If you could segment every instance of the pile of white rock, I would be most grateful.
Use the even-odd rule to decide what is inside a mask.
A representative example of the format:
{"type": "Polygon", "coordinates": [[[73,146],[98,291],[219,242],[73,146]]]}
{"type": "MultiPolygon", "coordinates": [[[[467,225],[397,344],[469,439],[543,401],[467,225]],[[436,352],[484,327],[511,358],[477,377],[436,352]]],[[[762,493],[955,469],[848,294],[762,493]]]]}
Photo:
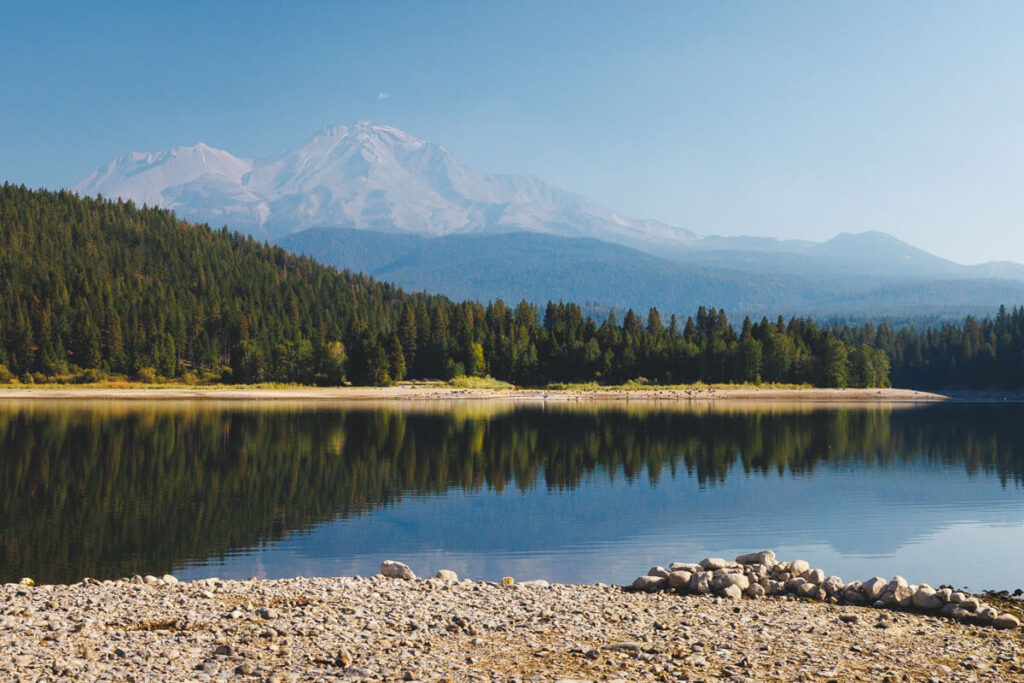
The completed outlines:
{"type": "Polygon", "coordinates": [[[1020,627],[1020,620],[1011,613],[1000,613],[993,607],[970,595],[947,587],[936,590],[927,584],[911,585],[902,577],[896,576],[889,580],[877,576],[865,581],[844,582],[840,577],[826,574],[822,569],[813,568],[804,560],[776,561],[774,551],[766,550],[739,556],[732,563],[720,558],[707,558],[698,563],[673,563],[666,569],[657,565],[633,582],[632,589],[649,592],[672,591],[682,594],[713,594],[724,598],[738,600],[744,597],[755,599],[771,596],[790,596],[832,603],[926,612],[962,621],[1009,629],[1020,627]]]}

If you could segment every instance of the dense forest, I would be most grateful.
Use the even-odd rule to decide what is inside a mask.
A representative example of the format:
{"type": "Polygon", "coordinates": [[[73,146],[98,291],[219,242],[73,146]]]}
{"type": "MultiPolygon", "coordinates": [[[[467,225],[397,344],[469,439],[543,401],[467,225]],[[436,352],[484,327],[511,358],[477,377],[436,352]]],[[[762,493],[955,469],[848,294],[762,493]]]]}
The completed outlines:
{"type": "Polygon", "coordinates": [[[573,303],[551,302],[542,310],[527,302],[454,302],[442,296],[406,292],[363,275],[336,270],[246,236],[180,221],[168,211],[4,184],[0,198],[0,381],[86,381],[114,374],[150,380],[160,377],[245,383],[266,382],[385,384],[408,378],[450,378],[461,375],[486,375],[523,385],[583,381],[608,383],[777,382],[840,386],[933,386],[1024,385],[1024,310],[1002,311],[995,320],[925,331],[817,326],[811,319],[745,321],[735,327],[721,310],[702,308],[687,320],[628,310],[620,318],[613,312],[598,324],[573,303]]]}

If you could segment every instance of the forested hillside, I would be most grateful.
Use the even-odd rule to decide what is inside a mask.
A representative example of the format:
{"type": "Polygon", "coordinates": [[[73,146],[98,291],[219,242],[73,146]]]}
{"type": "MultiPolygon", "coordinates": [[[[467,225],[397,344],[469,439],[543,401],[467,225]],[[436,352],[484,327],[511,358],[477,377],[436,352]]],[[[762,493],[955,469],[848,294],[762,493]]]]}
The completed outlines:
{"type": "Polygon", "coordinates": [[[721,310],[701,308],[693,319],[663,318],[654,307],[642,315],[630,310],[596,324],[574,303],[549,303],[542,314],[531,303],[455,302],[440,296],[408,293],[358,274],[337,270],[237,234],[180,221],[167,211],[4,184],[0,194],[0,381],[96,380],[108,373],[144,379],[174,377],[248,383],[270,381],[327,384],[383,384],[407,378],[448,378],[462,374],[491,376],[521,384],[594,380],[613,384],[643,378],[653,382],[793,382],[829,386],[887,386],[891,359],[899,384],[930,384],[955,365],[954,378],[962,383],[1024,381],[1020,370],[1024,311],[1003,315],[994,322],[921,334],[885,328],[825,329],[806,319],[746,321],[737,330],[721,310]]]}

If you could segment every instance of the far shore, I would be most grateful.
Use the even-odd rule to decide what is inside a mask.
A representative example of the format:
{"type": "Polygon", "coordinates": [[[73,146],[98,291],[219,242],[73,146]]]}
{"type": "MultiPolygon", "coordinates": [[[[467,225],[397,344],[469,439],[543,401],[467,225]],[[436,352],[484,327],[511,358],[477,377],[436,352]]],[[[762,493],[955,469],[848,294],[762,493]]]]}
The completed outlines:
{"type": "Polygon", "coordinates": [[[139,385],[120,387],[85,385],[45,385],[0,387],[0,400],[66,399],[115,400],[298,400],[323,401],[473,401],[548,402],[629,401],[697,402],[726,400],[788,402],[799,401],[844,403],[857,402],[912,403],[950,400],[949,395],[906,389],[880,388],[787,388],[743,386],[729,387],[694,386],[666,387],[591,387],[558,389],[528,388],[461,388],[438,383],[413,383],[387,387],[256,387],[157,385],[139,385]]]}

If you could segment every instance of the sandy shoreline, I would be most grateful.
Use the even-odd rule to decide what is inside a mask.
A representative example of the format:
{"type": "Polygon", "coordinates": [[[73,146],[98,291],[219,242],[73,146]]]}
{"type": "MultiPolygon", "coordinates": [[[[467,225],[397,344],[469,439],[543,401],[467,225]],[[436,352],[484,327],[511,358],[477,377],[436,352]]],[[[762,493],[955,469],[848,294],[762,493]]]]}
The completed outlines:
{"type": "Polygon", "coordinates": [[[726,400],[749,401],[877,402],[908,403],[942,401],[950,398],[941,394],[906,389],[750,388],[705,388],[663,387],[553,390],[547,389],[492,389],[458,388],[441,385],[404,384],[392,387],[329,387],[259,388],[156,386],[116,388],[83,386],[38,387],[0,387],[0,400],[66,399],[113,400],[141,399],[146,400],[298,400],[343,402],[384,401],[472,401],[476,400],[522,402],[652,401],[681,402],[696,402],[726,400]]]}

